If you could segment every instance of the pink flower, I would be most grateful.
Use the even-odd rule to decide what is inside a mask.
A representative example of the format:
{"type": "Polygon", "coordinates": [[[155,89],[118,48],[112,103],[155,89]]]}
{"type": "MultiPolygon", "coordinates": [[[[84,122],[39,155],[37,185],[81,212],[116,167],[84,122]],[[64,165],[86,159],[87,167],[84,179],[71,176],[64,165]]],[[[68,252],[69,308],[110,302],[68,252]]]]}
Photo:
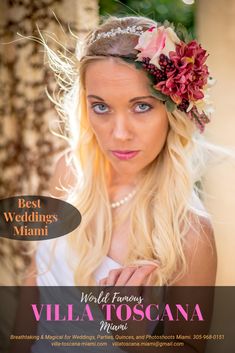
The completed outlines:
{"type": "Polygon", "coordinates": [[[160,54],[164,53],[165,55],[169,55],[169,51],[175,50],[176,44],[180,44],[180,40],[171,28],[166,28],[162,26],[158,28],[157,27],[153,27],[144,32],[139,38],[138,45],[134,48],[140,51],[137,55],[137,60],[141,61],[145,57],[151,58],[150,63],[159,66],[158,61],[160,54]]]}

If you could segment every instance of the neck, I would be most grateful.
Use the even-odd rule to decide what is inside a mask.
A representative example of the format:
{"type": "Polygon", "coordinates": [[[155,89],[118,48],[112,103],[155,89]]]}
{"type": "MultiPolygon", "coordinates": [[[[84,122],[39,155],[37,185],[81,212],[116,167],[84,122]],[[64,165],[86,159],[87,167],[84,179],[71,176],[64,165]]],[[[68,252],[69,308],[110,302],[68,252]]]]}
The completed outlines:
{"type": "Polygon", "coordinates": [[[135,189],[138,187],[139,179],[136,175],[129,175],[131,174],[126,175],[120,174],[116,172],[112,171],[111,170],[109,177],[107,187],[108,185],[108,189],[109,197],[112,202],[121,199],[125,197],[135,189]]]}
{"type": "Polygon", "coordinates": [[[139,183],[141,176],[140,174],[126,174],[120,173],[115,170],[112,168],[111,168],[109,173],[108,182],[108,188],[117,187],[124,187],[122,188],[128,187],[132,188],[137,186],[139,183]]]}

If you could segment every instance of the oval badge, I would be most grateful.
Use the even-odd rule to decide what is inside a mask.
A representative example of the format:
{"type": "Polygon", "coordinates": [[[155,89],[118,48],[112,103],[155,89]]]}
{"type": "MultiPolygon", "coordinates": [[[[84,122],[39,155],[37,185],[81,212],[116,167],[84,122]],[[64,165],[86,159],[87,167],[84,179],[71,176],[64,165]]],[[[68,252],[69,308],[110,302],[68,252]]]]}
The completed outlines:
{"type": "Polygon", "coordinates": [[[21,195],[0,200],[0,237],[17,240],[37,241],[55,238],[62,236],[71,232],[78,227],[81,222],[81,215],[77,208],[65,201],[51,197],[36,195],[21,195]]]}

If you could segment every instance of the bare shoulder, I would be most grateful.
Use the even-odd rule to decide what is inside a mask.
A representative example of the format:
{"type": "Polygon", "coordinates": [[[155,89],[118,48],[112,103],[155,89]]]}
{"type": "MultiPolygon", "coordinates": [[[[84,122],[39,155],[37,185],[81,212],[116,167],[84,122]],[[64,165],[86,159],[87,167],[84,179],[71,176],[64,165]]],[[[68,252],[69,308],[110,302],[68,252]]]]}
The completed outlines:
{"type": "Polygon", "coordinates": [[[186,247],[186,248],[193,250],[195,246],[200,246],[204,248],[205,250],[211,248],[212,251],[215,251],[215,242],[214,231],[212,223],[209,217],[193,214],[195,213],[190,213],[189,215],[190,225],[189,229],[185,237],[186,243],[185,241],[186,247]]]}
{"type": "Polygon", "coordinates": [[[201,215],[197,214],[193,211],[189,211],[188,217],[190,224],[189,229],[185,237],[185,243],[187,251],[195,251],[195,246],[200,246],[203,248],[200,250],[209,250],[210,247],[212,252],[216,251],[213,226],[210,218],[207,214],[207,212],[203,203],[199,197],[194,196],[193,201],[194,205],[201,215]]]}
{"type": "Polygon", "coordinates": [[[217,255],[216,246],[213,227],[210,219],[206,217],[196,215],[192,213],[190,215],[190,226],[185,236],[184,243],[184,252],[188,268],[186,273],[183,278],[173,285],[186,285],[211,286],[215,285],[217,266],[217,255]]]}

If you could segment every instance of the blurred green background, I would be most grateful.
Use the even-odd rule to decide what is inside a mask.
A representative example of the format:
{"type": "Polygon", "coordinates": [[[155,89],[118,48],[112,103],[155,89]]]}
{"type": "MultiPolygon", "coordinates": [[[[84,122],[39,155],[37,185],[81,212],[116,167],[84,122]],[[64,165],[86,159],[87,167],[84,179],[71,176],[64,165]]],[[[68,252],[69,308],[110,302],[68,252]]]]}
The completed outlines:
{"type": "Polygon", "coordinates": [[[100,15],[104,16],[107,15],[115,15],[119,16],[124,15],[141,15],[149,17],[157,21],[162,22],[167,19],[170,22],[172,22],[177,25],[179,23],[184,25],[192,36],[195,37],[195,21],[194,17],[195,9],[195,5],[194,1],[184,0],[140,0],[142,1],[134,0],[99,0],[100,11],[100,15]],[[192,3],[191,5],[188,3],[192,3]]]}

